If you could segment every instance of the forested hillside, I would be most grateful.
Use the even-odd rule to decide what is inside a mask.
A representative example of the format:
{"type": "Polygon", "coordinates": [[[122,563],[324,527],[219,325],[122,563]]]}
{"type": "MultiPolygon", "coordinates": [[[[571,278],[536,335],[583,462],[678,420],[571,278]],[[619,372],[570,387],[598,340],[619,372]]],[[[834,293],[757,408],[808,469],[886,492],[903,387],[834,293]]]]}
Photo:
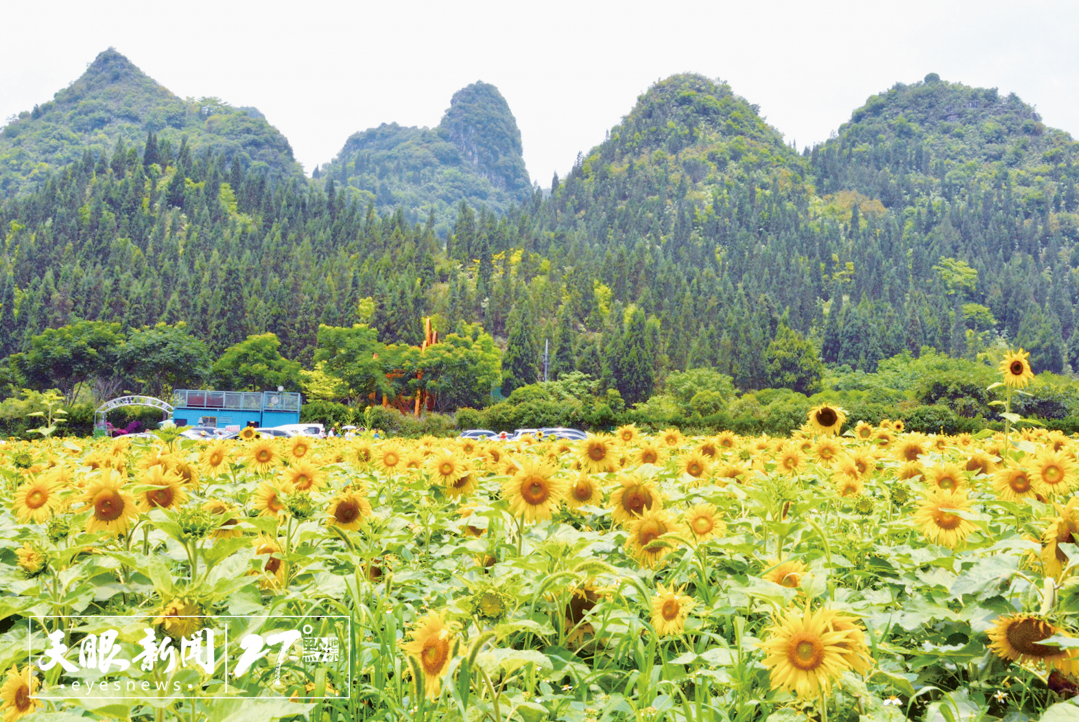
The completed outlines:
{"type": "Polygon", "coordinates": [[[81,159],[85,152],[97,156],[136,146],[140,154],[148,133],[154,133],[158,141],[175,152],[184,136],[193,148],[211,146],[228,159],[237,158],[245,165],[264,165],[269,176],[303,177],[300,167],[294,160],[289,142],[254,108],[234,108],[217,98],[181,99],[144,74],[124,56],[110,48],[97,56],[80,77],[50,100],[20,114],[0,131],[0,195],[8,195],[41,184],[54,170],[81,159]]]}
{"type": "Polygon", "coordinates": [[[1027,347],[1037,371],[1079,370],[1079,333],[1075,333],[1079,226],[1075,143],[1066,133],[1045,127],[1022,101],[930,76],[870,98],[828,142],[799,154],[726,84],[694,75],[676,75],[649,88],[625,117],[546,194],[530,191],[520,158],[521,138],[506,103],[492,86],[475,84],[457,94],[439,129],[384,127],[355,135],[315,182],[285,177],[239,156],[145,136],[138,146],[101,153],[89,150],[39,188],[0,204],[0,354],[25,350],[34,334],[79,319],[118,321],[126,328],[183,321],[217,353],[253,333],[277,333],[285,356],[310,364],[319,325],[371,324],[383,342],[419,343],[425,314],[444,332],[478,322],[504,347],[502,392],[508,393],[539,378],[544,339],[550,341],[552,379],[576,369],[635,404],[650,398],[674,371],[705,367],[730,376],[741,392],[778,386],[810,394],[819,389],[824,370],[874,372],[881,360],[927,347],[968,359],[1007,345],[1027,347]],[[488,198],[464,193],[433,205],[423,189],[465,177],[484,182],[488,198]]]}
{"type": "Polygon", "coordinates": [[[335,159],[317,170],[316,178],[333,179],[348,194],[364,204],[373,204],[381,214],[391,213],[399,207],[405,209],[407,218],[413,222],[433,216],[436,231],[445,236],[463,200],[474,208],[482,206],[498,214],[505,214],[513,205],[527,201],[533,190],[523,159],[521,134],[508,105],[495,86],[478,81],[455,93],[440,125],[433,129],[384,124],[351,136],[335,159]]]}

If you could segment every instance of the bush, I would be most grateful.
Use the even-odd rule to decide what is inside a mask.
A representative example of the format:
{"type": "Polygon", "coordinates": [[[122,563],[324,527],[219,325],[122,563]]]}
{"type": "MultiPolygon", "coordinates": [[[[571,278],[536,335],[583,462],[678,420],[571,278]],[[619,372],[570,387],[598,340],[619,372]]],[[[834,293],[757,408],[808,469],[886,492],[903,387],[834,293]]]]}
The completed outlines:
{"type": "Polygon", "coordinates": [[[346,425],[359,425],[356,420],[360,417],[356,409],[347,405],[325,400],[314,400],[306,402],[301,408],[301,422],[313,422],[322,423],[328,429],[333,426],[340,428],[346,425]]]}
{"type": "Polygon", "coordinates": [[[470,408],[465,407],[457,410],[455,416],[455,425],[458,430],[480,429],[487,428],[483,425],[485,422],[485,416],[483,412],[470,408]]]}

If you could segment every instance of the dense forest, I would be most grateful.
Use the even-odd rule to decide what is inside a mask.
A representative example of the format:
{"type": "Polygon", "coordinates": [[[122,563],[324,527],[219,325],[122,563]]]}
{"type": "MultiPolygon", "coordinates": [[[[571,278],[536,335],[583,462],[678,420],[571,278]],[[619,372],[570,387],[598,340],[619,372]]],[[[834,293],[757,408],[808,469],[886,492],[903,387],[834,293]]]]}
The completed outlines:
{"type": "Polygon", "coordinates": [[[12,158],[12,138],[38,138],[21,146],[21,166],[4,161],[7,198],[0,205],[0,357],[28,350],[35,335],[82,319],[118,322],[123,330],[182,322],[217,355],[253,334],[275,333],[285,358],[312,364],[320,325],[369,324],[383,343],[420,344],[425,315],[444,333],[478,322],[502,347],[503,394],[537,380],[545,339],[550,345],[550,377],[582,371],[634,404],[645,400],[674,372],[705,367],[730,376],[741,392],[780,386],[809,394],[818,389],[824,369],[871,372],[904,350],[917,358],[925,347],[970,360],[1005,345],[1025,347],[1037,371],[1079,371],[1076,295],[1079,280],[1078,145],[1066,133],[1046,127],[1021,99],[942,80],[934,74],[872,97],[826,143],[798,152],[727,84],[687,73],[651,86],[607,137],[543,192],[528,185],[516,123],[496,88],[479,82],[457,93],[441,125],[433,130],[385,126],[352,136],[338,157],[309,181],[265,160],[270,137],[251,147],[209,137],[194,125],[160,129],[144,121],[136,144],[126,129],[104,150],[72,134],[45,153],[43,122],[76,123],[76,112],[60,120],[62,96],[78,87],[93,104],[99,76],[128,61],[110,50],[50,107],[7,126],[0,135],[0,159],[12,158]]]}

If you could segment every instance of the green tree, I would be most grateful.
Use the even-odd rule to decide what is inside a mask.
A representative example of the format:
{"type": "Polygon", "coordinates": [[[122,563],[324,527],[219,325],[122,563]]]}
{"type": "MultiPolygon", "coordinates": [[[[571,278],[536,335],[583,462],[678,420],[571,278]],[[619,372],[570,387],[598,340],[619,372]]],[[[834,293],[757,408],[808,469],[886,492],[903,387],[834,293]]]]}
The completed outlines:
{"type": "Polygon", "coordinates": [[[245,391],[275,390],[279,385],[287,391],[298,391],[300,387],[300,363],[286,360],[280,353],[281,343],[274,333],[250,336],[245,340],[228,348],[211,368],[211,378],[215,387],[222,390],[245,391]]]}
{"type": "Polygon", "coordinates": [[[168,389],[198,387],[210,376],[210,356],[205,343],[188,333],[186,325],[182,322],[175,325],[161,323],[139,329],[132,329],[128,334],[127,340],[117,353],[119,365],[126,377],[141,385],[146,393],[152,396],[162,396],[168,389]]]}
{"type": "Polygon", "coordinates": [[[436,410],[449,411],[464,407],[481,408],[490,403],[491,391],[501,380],[501,353],[490,334],[485,333],[478,324],[461,324],[457,333],[449,334],[419,354],[418,367],[422,374],[422,381],[427,391],[434,396],[436,410]]]}
{"type": "Polygon", "coordinates": [[[119,324],[96,321],[82,321],[59,328],[48,329],[31,339],[29,351],[15,357],[16,366],[30,388],[40,390],[58,388],[70,405],[77,396],[83,384],[96,378],[107,378],[115,375],[116,355],[123,341],[119,324]]]}
{"type": "Polygon", "coordinates": [[[645,314],[640,308],[635,308],[631,314],[625,328],[621,352],[617,364],[616,387],[627,404],[634,404],[644,401],[651,395],[655,380],[655,345],[648,332],[645,314]]]}
{"type": "Polygon", "coordinates": [[[508,397],[516,388],[537,382],[539,375],[539,353],[535,330],[535,322],[533,314],[524,312],[522,303],[518,302],[511,310],[507,322],[507,348],[503,358],[501,392],[508,397]]]}
{"type": "Polygon", "coordinates": [[[781,323],[774,338],[769,345],[766,352],[769,385],[774,388],[787,388],[809,396],[819,390],[824,367],[813,344],[796,331],[781,323]]]}
{"type": "Polygon", "coordinates": [[[368,398],[377,392],[389,394],[392,390],[386,376],[387,370],[395,370],[394,360],[387,346],[379,342],[377,330],[363,324],[356,324],[349,328],[319,325],[314,361],[324,365],[325,372],[339,378],[346,385],[350,399],[358,399],[366,403],[368,398]]]}
{"type": "Polygon", "coordinates": [[[243,286],[243,279],[236,263],[231,263],[227,267],[213,299],[214,318],[211,326],[210,343],[214,350],[220,353],[225,349],[241,342],[247,336],[247,310],[243,286]]]}

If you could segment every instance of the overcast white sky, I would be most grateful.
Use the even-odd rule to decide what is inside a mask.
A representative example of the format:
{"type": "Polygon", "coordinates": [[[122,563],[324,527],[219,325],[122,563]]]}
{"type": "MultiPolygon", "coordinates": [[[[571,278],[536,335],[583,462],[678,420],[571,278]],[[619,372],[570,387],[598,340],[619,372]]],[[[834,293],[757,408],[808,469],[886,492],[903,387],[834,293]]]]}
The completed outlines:
{"type": "Polygon", "coordinates": [[[845,1],[787,2],[635,2],[543,1],[279,2],[188,1],[180,3],[38,0],[4,6],[0,62],[0,120],[48,99],[81,74],[98,53],[111,45],[158,82],[180,96],[217,96],[234,105],[256,106],[287,137],[306,172],[334,157],[350,134],[385,122],[437,126],[455,90],[479,79],[499,87],[520,126],[530,176],[546,187],[555,171],[564,176],[579,153],[603,141],[605,132],[631,110],[637,96],[658,79],[686,71],[726,80],[798,148],[824,140],[872,94],[936,71],[945,80],[1014,92],[1037,108],[1046,123],[1079,137],[1079,4],[1070,0],[850,2],[845,1]]]}

